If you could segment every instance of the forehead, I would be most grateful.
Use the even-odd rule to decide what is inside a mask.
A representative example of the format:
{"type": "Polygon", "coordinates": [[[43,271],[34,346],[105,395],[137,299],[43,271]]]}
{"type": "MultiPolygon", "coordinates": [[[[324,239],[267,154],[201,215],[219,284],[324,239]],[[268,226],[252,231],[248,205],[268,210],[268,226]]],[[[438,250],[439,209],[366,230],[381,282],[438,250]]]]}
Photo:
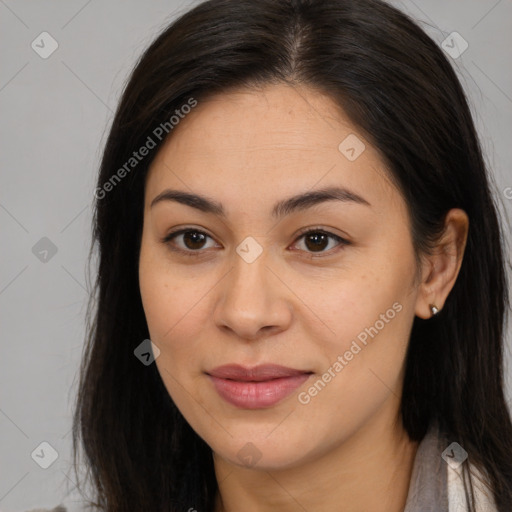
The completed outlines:
{"type": "Polygon", "coordinates": [[[276,199],[319,186],[345,186],[366,197],[375,205],[382,200],[392,200],[398,192],[391,183],[380,155],[364,138],[338,105],[330,98],[312,89],[285,85],[271,85],[261,89],[244,89],[216,95],[201,102],[180,121],[160,150],[150,168],[146,189],[149,200],[166,187],[187,188],[197,192],[216,190],[224,195],[224,200],[229,201],[229,191],[259,197],[261,202],[266,197],[276,199]]]}
{"type": "Polygon", "coordinates": [[[342,135],[355,129],[338,106],[328,97],[313,90],[301,87],[294,87],[282,85],[270,85],[260,89],[243,89],[219,94],[202,101],[182,120],[176,130],[169,139],[169,145],[184,152],[194,152],[200,147],[204,155],[216,155],[228,150],[230,154],[256,152],[264,157],[266,153],[278,153],[280,149],[286,149],[288,157],[294,153],[306,153],[317,154],[319,150],[336,150],[342,135]]]}

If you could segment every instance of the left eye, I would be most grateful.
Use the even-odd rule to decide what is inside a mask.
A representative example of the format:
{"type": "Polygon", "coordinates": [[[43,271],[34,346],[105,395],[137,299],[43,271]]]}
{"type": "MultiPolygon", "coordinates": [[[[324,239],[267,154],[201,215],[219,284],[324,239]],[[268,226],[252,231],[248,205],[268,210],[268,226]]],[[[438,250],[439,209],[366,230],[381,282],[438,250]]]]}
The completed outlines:
{"type": "MultiPolygon", "coordinates": [[[[338,243],[333,245],[348,245],[348,241],[337,235],[321,230],[316,229],[314,230],[310,230],[302,234],[297,240],[304,239],[304,243],[308,252],[316,253],[321,252],[319,253],[328,252],[324,249],[329,245],[329,241],[334,241],[338,243]]],[[[333,248],[330,246],[329,250],[333,248]]]]}
{"type": "MultiPolygon", "coordinates": [[[[199,256],[205,247],[205,243],[208,238],[212,240],[214,239],[202,231],[192,229],[183,229],[170,233],[163,238],[162,242],[168,244],[171,250],[182,253],[189,256],[199,256]],[[182,237],[182,245],[174,246],[173,240],[182,237]]],[[[328,252],[332,249],[332,245],[327,251],[326,249],[330,242],[336,242],[333,247],[340,246],[349,245],[350,242],[337,235],[323,230],[313,229],[303,233],[296,239],[295,243],[303,238],[306,249],[305,252],[311,254],[328,252]]]]}

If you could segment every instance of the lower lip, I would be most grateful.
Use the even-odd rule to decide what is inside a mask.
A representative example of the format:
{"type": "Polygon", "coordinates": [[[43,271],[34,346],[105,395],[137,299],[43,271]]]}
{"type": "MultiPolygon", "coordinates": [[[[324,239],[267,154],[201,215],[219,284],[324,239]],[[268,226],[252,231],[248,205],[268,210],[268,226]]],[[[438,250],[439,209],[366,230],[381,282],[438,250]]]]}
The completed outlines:
{"type": "Polygon", "coordinates": [[[210,376],[216,390],[221,397],[229,403],[240,408],[251,409],[257,409],[271,407],[289,395],[309,378],[311,374],[301,374],[293,376],[258,382],[251,382],[237,381],[210,376]]]}

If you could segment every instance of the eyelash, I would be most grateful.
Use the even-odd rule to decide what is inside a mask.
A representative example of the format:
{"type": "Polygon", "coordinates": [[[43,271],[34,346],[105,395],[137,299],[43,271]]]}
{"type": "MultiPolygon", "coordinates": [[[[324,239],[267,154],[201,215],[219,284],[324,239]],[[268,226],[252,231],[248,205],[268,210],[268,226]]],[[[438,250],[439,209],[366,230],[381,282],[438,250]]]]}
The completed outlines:
{"type": "MultiPolygon", "coordinates": [[[[186,250],[174,247],[170,242],[175,238],[180,235],[190,232],[202,234],[209,238],[213,239],[210,235],[198,229],[192,228],[182,228],[167,234],[160,242],[167,244],[172,251],[191,257],[199,257],[204,255],[204,250],[200,249],[196,250],[186,250]]],[[[350,245],[351,242],[339,236],[318,227],[319,228],[307,228],[299,233],[294,242],[294,244],[307,235],[312,233],[326,235],[337,242],[339,250],[345,246],[350,245]]],[[[326,251],[317,253],[305,251],[309,256],[307,258],[312,259],[320,258],[325,255],[330,257],[332,249],[326,251]]]]}

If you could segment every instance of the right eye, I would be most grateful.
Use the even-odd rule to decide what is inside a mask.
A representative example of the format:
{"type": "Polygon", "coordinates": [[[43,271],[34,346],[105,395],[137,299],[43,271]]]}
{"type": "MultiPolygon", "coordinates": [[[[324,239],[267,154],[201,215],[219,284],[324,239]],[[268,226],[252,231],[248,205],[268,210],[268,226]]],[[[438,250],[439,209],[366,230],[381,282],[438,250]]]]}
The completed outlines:
{"type": "Polygon", "coordinates": [[[189,256],[198,256],[202,254],[205,242],[209,238],[213,240],[214,239],[202,231],[191,228],[182,228],[168,234],[162,239],[162,243],[167,244],[171,250],[189,256]],[[182,246],[175,247],[174,239],[182,239],[182,246]]]}

